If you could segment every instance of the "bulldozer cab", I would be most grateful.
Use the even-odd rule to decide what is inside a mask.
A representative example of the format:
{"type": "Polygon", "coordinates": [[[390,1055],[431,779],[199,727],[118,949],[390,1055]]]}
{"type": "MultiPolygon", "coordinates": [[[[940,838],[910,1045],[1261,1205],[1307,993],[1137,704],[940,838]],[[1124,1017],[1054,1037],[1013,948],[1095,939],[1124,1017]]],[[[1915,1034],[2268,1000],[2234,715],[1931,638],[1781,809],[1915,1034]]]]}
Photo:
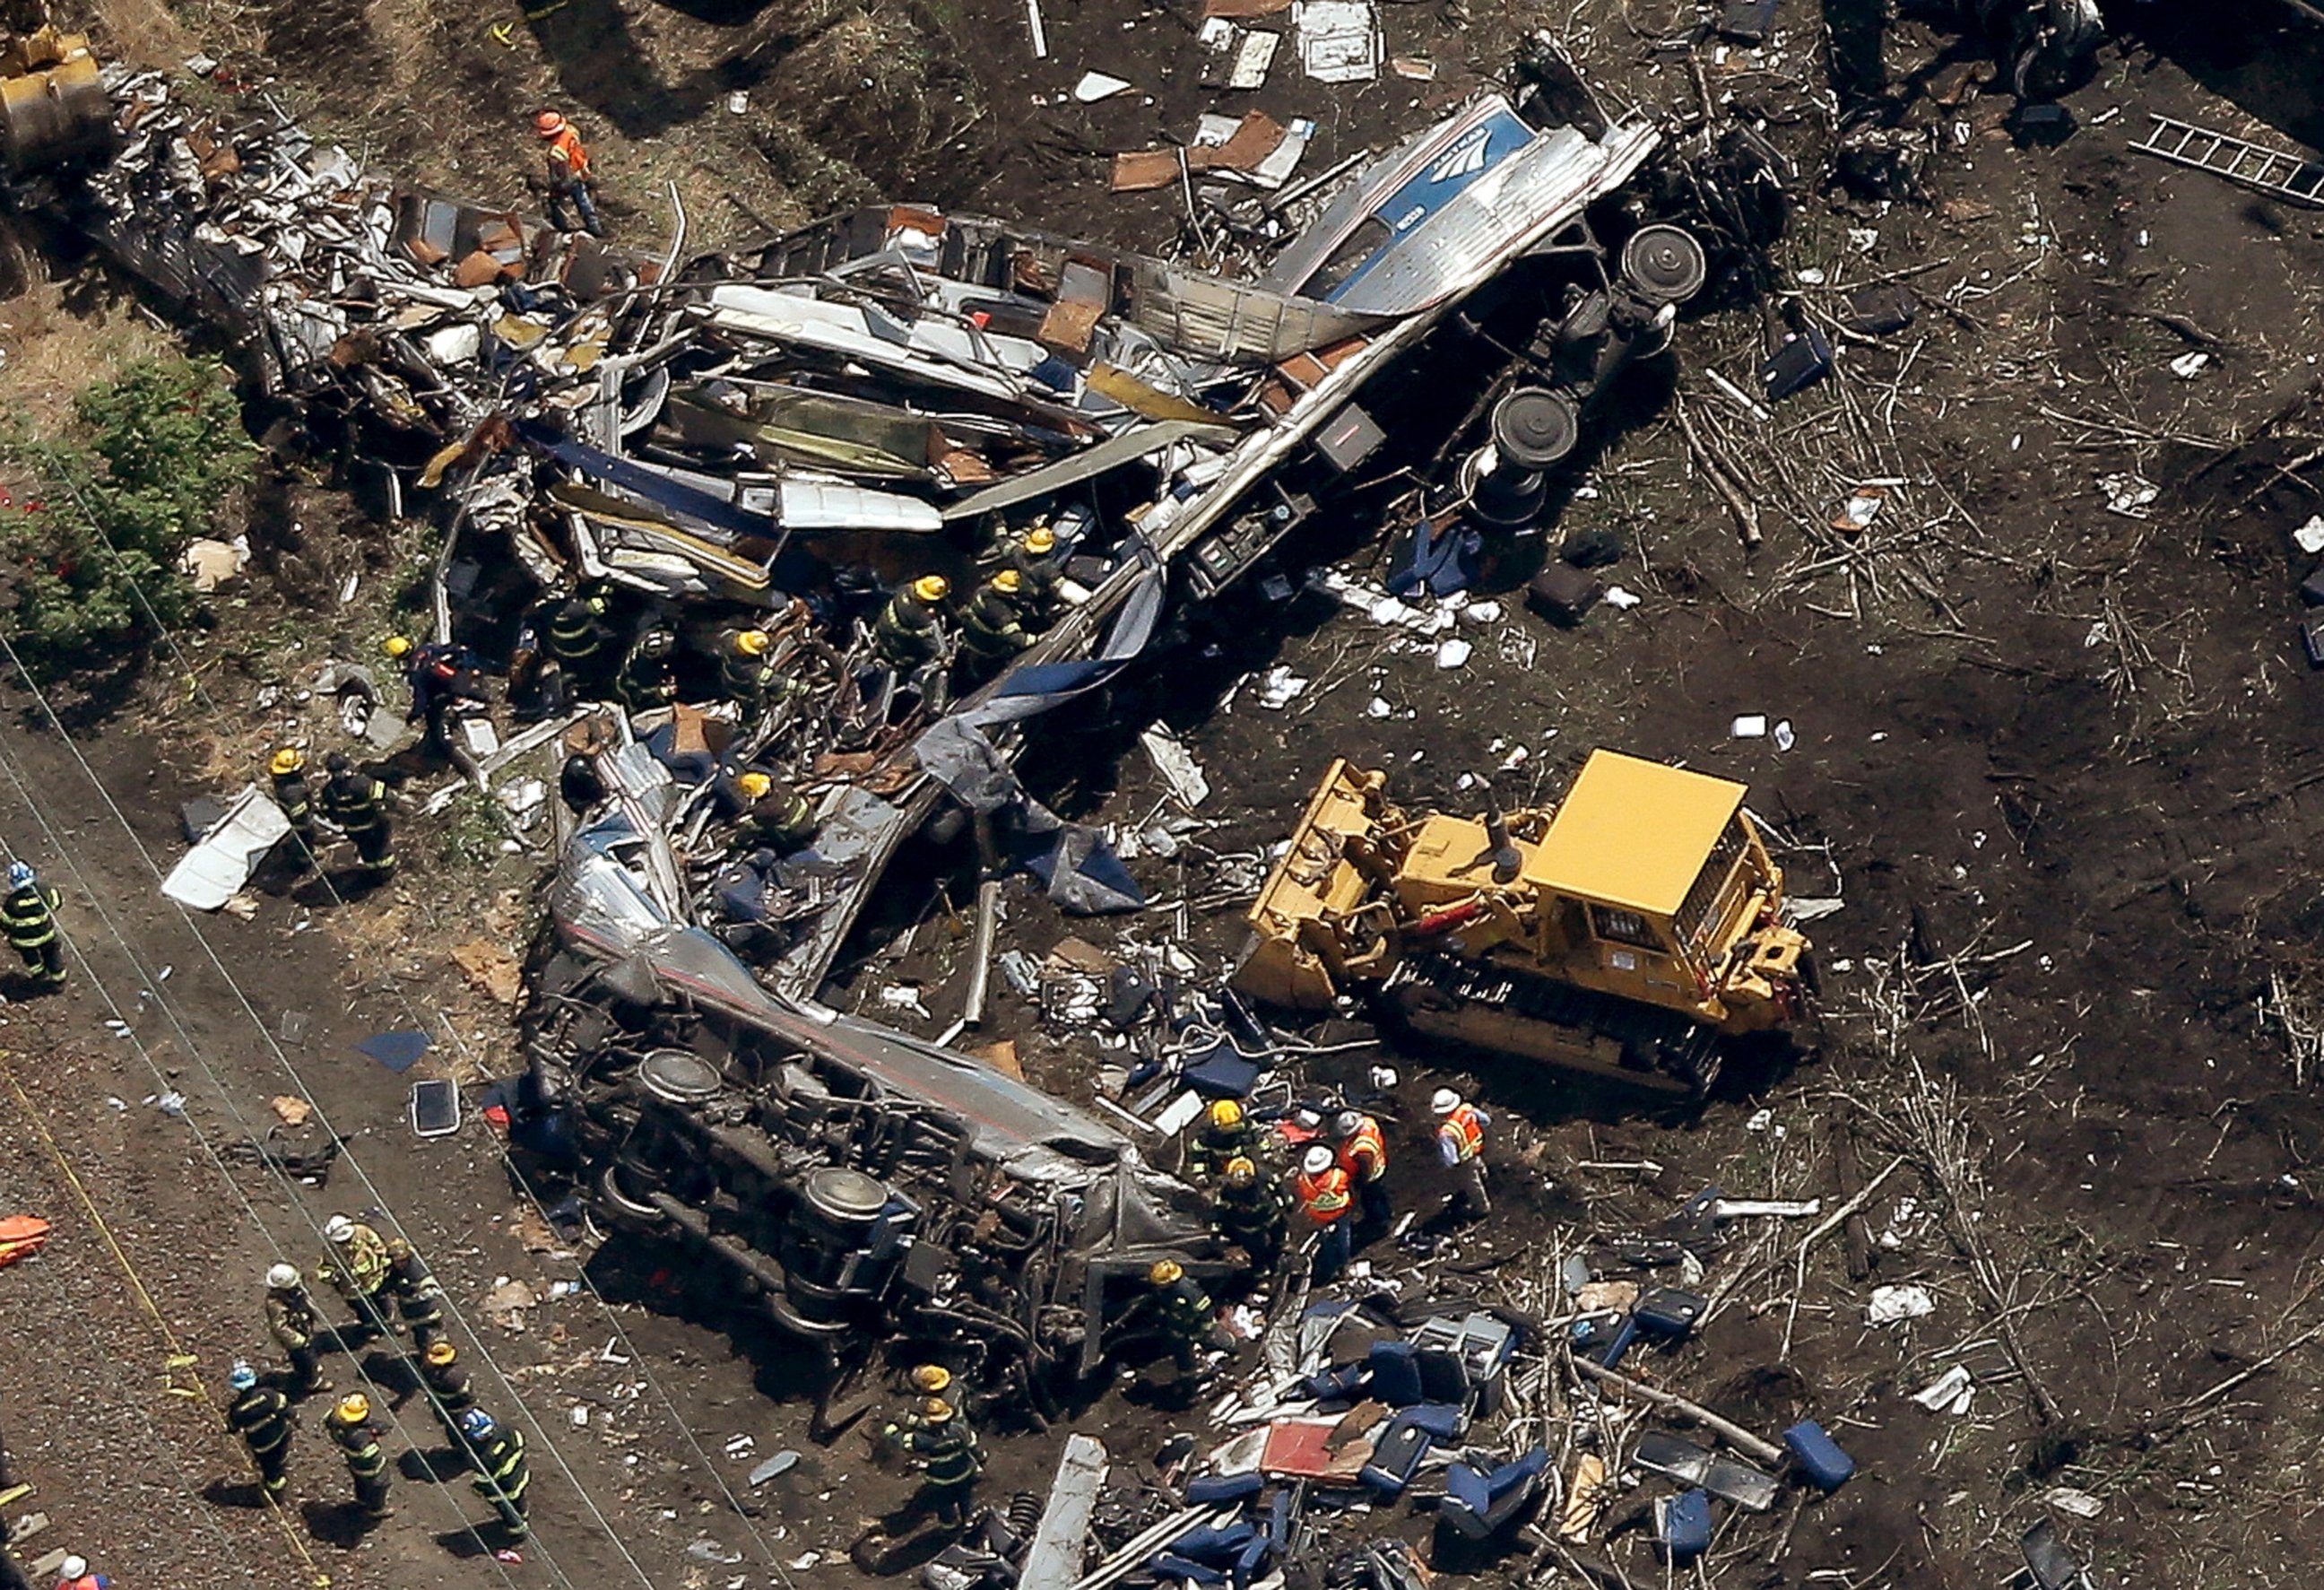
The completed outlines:
{"type": "Polygon", "coordinates": [[[1540,841],[1526,849],[1524,880],[1535,896],[1533,955],[1538,965],[1558,966],[1573,984],[1665,1008],[1684,1009],[1712,1023],[1729,1020],[1734,952],[1753,929],[1769,923],[1781,896],[1782,877],[1742,804],[1746,787],[1729,781],[1600,749],[1592,754],[1540,841]]]}

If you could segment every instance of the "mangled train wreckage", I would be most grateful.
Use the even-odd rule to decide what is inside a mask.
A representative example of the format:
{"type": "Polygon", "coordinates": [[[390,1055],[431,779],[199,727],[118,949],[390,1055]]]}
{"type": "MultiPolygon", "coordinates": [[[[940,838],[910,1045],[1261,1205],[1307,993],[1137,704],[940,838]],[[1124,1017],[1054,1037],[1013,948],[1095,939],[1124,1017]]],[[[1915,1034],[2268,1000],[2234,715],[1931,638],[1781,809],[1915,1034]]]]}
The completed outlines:
{"type": "Polygon", "coordinates": [[[1367,411],[1453,312],[1523,286],[1525,354],[1481,393],[1482,439],[1428,438],[1459,462],[1421,503],[1416,537],[1523,532],[1594,402],[1631,358],[1657,352],[1706,266],[1693,238],[1618,201],[1660,142],[1650,124],[1551,111],[1574,97],[1540,54],[1514,93],[1486,92],[1325,193],[1264,273],[1250,280],[908,204],[840,216],[744,257],[685,257],[683,233],[657,258],[374,180],[272,107],[230,123],[184,109],[157,74],[107,73],[120,123],[111,159],[55,193],[56,209],[162,294],[232,332],[258,385],[378,469],[394,510],[418,494],[445,522],[435,637],[509,678],[509,704],[550,723],[586,710],[616,744],[561,853],[551,910],[560,949],[542,966],[530,1102],[605,1223],[686,1242],[788,1332],[836,1347],[870,1339],[865,1324],[992,1343],[1031,1383],[1096,1367],[1111,1282],[1166,1251],[1201,1262],[1209,1250],[1184,1195],[1109,1127],[964,1056],[823,1009],[813,999],[897,846],[942,806],[967,807],[1066,899],[1091,848],[1029,802],[1010,772],[1026,719],[1105,682],[1150,651],[1170,604],[1199,607],[1254,572],[1320,504],[1351,499],[1367,460],[1413,451],[1367,411]],[[878,620],[890,593],[936,572],[969,585],[1036,525],[1056,544],[1022,649],[982,670],[960,664],[949,611],[917,659],[883,652],[878,620]],[[651,629],[676,633],[681,665],[663,701],[620,700],[613,674],[539,669],[546,613],[579,593],[612,657],[651,629]],[[741,768],[786,778],[813,801],[813,837],[787,854],[737,844],[720,792],[741,768]],[[725,642],[751,630],[776,688],[738,701],[718,687],[725,642]]]}

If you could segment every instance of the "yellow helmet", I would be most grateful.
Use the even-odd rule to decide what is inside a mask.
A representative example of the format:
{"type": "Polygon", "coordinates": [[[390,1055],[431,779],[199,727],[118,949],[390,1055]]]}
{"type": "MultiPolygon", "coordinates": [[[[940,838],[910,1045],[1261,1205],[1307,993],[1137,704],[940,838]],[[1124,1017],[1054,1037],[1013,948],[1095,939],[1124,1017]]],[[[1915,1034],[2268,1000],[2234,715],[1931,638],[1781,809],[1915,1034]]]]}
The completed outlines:
{"type": "Polygon", "coordinates": [[[397,634],[389,636],[383,643],[383,650],[389,658],[399,661],[411,653],[414,649],[414,642],[406,636],[397,634]]]}
{"type": "Polygon", "coordinates": [[[917,1391],[930,1396],[945,1391],[949,1386],[953,1378],[949,1370],[938,1364],[924,1364],[913,1369],[910,1377],[911,1383],[917,1391]]]}
{"type": "Polygon", "coordinates": [[[288,776],[302,770],[306,762],[303,752],[295,747],[287,746],[275,751],[269,763],[270,772],[276,776],[288,776]]]}
{"type": "Polygon", "coordinates": [[[1022,577],[1019,570],[1011,569],[1002,570],[994,575],[991,582],[993,588],[1005,596],[1013,596],[1020,593],[1022,586],[1022,577]]]}
{"type": "Polygon", "coordinates": [[[1055,550],[1057,540],[1053,530],[1045,523],[1034,527],[1026,534],[1023,543],[1026,551],[1035,556],[1046,556],[1055,550]]]}
{"type": "Polygon", "coordinates": [[[1174,1260],[1165,1259],[1156,1262],[1148,1271],[1149,1283],[1158,1287],[1172,1285],[1181,1279],[1184,1273],[1182,1266],[1174,1260]]]}
{"type": "Polygon", "coordinates": [[[336,1413],[342,1422],[352,1424],[365,1421],[371,1414],[371,1405],[366,1395],[361,1392],[350,1392],[342,1398],[337,1405],[336,1413]]]}
{"type": "Polygon", "coordinates": [[[927,1423],[941,1424],[950,1420],[954,1415],[954,1410],[949,1402],[939,1397],[929,1397],[922,1405],[922,1417],[927,1423]]]}
{"type": "Polygon", "coordinates": [[[763,630],[751,629],[742,631],[734,637],[733,646],[738,654],[753,658],[765,656],[770,647],[770,638],[763,630]]]}
{"type": "Polygon", "coordinates": [[[1231,1130],[1244,1122],[1244,1111],[1239,1103],[1231,1099],[1222,1099],[1213,1103],[1209,1110],[1209,1119],[1213,1125],[1222,1130],[1231,1130]]]}
{"type": "Polygon", "coordinates": [[[1256,1181],[1257,1170],[1254,1162],[1247,1157],[1238,1156],[1230,1160],[1225,1168],[1224,1178],[1227,1184],[1240,1188],[1250,1186],[1256,1181]]]}
{"type": "Polygon", "coordinates": [[[737,787],[744,796],[754,800],[766,796],[772,789],[772,781],[769,775],[755,772],[748,772],[740,775],[736,781],[737,787]]]}
{"type": "Polygon", "coordinates": [[[916,578],[909,587],[910,595],[925,604],[943,601],[950,592],[949,583],[943,576],[931,574],[916,578]]]}
{"type": "Polygon", "coordinates": [[[425,1361],[430,1365],[440,1368],[452,1364],[457,1357],[456,1345],[448,1341],[439,1341],[430,1345],[425,1353],[425,1361]]]}

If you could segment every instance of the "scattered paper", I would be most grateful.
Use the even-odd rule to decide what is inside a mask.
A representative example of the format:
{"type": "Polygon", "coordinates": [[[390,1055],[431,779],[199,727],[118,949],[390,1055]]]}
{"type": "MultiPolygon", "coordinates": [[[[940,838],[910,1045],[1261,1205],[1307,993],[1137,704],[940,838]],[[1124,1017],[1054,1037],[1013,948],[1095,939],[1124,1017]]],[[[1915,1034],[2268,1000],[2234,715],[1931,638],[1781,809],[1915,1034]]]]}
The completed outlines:
{"type": "Polygon", "coordinates": [[[1848,535],[1858,534],[1870,526],[1880,511],[1886,497],[1886,488],[1875,486],[1857,487],[1831,523],[1834,530],[1848,535]]]}
{"type": "Polygon", "coordinates": [[[1127,80],[1101,71],[1090,70],[1085,72],[1072,90],[1072,96],[1078,102],[1084,104],[1097,103],[1129,90],[1132,85],[1127,80]]]}
{"type": "Polygon", "coordinates": [[[1926,1288],[1915,1285],[1886,1285],[1875,1289],[1866,1309],[1867,1322],[1876,1326],[1885,1326],[1926,1317],[1933,1312],[1935,1305],[1933,1295],[1926,1288]]]}
{"type": "Polygon", "coordinates": [[[2210,362],[2210,354],[2198,351],[2187,354],[2170,362],[2169,368],[2173,375],[2182,380],[2193,380],[2210,362]]]}
{"type": "Polygon", "coordinates": [[[1742,715],[1734,718],[1730,727],[1731,736],[1737,738],[1757,738],[1766,736],[1768,727],[1768,718],[1763,714],[1742,715]]]}
{"type": "Polygon", "coordinates": [[[1287,666],[1277,665],[1259,676],[1256,686],[1256,698],[1260,707],[1278,711],[1304,693],[1311,682],[1308,679],[1294,674],[1287,666]]]}

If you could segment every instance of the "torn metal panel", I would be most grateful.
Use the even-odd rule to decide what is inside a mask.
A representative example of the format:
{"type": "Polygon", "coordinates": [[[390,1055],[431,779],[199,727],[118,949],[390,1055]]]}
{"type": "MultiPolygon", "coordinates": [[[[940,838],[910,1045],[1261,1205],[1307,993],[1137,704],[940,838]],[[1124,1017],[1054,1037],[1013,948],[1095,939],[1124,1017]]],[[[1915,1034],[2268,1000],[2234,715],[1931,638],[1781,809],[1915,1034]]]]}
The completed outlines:
{"type": "Polygon", "coordinates": [[[1109,1470],[1105,1447],[1093,1437],[1076,1434],[1068,1438],[1047,1502],[1017,1577],[1017,1590],[1069,1590],[1081,1576],[1081,1565],[1096,1502],[1109,1470]]]}

